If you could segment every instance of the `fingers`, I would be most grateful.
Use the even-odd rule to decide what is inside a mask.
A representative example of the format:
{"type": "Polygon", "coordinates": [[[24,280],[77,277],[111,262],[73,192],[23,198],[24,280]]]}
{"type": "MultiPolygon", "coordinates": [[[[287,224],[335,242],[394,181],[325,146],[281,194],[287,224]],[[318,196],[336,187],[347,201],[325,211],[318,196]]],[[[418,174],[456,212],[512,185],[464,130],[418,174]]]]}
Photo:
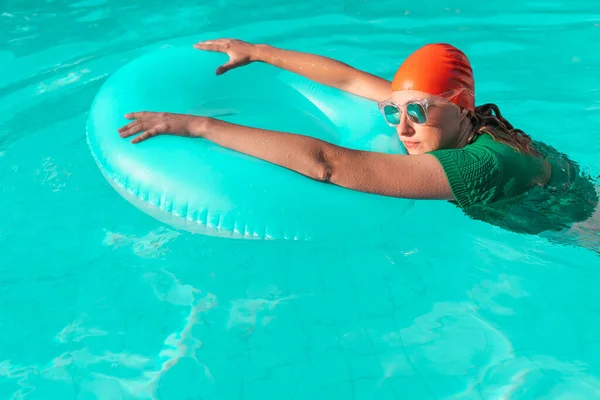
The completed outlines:
{"type": "Polygon", "coordinates": [[[216,69],[216,75],[220,75],[238,66],[238,62],[229,60],[230,61],[220,66],[216,69]]]}
{"type": "Polygon", "coordinates": [[[137,119],[145,117],[150,115],[153,114],[153,113],[145,111],[140,111],[142,112],[134,112],[125,114],[124,118],[125,117],[127,119],[137,119]]]}
{"type": "Polygon", "coordinates": [[[138,143],[144,141],[167,131],[168,126],[160,117],[166,117],[168,113],[144,112],[134,112],[125,114],[125,118],[135,120],[125,125],[117,130],[121,138],[128,138],[140,132],[144,132],[131,140],[131,143],[138,143]]]}
{"type": "Polygon", "coordinates": [[[133,121],[122,127],[117,130],[121,137],[125,138],[133,135],[140,132],[148,129],[155,125],[155,120],[153,117],[158,117],[161,113],[143,111],[139,112],[134,112],[125,114],[125,119],[133,119],[133,121]]]}
{"type": "Polygon", "coordinates": [[[131,140],[131,143],[136,144],[151,138],[158,135],[161,131],[160,127],[157,127],[147,130],[143,133],[141,135],[137,136],[131,140]]]}
{"type": "Polygon", "coordinates": [[[121,138],[126,138],[140,132],[144,130],[144,128],[143,123],[141,123],[137,120],[136,120],[118,129],[118,132],[121,138]]]}
{"type": "MultiPolygon", "coordinates": [[[[146,131],[161,125],[157,125],[156,120],[150,120],[142,118],[143,119],[137,119],[122,127],[118,129],[118,134],[119,132],[120,137],[125,138],[132,136],[140,132],[146,131]]],[[[131,113],[134,114],[139,114],[137,113],[131,113]]]]}
{"type": "Polygon", "coordinates": [[[226,39],[220,39],[216,40],[211,40],[200,42],[196,44],[193,45],[194,48],[202,50],[222,52],[226,50],[227,49],[226,42],[227,44],[226,39]]]}
{"type": "Polygon", "coordinates": [[[205,43],[202,43],[194,44],[193,47],[200,50],[214,51],[218,51],[218,46],[211,43],[203,42],[205,43]]]}
{"type": "Polygon", "coordinates": [[[224,38],[222,39],[204,41],[193,45],[197,49],[225,53],[230,56],[230,60],[216,69],[216,75],[220,75],[232,69],[248,63],[249,58],[244,50],[233,46],[236,44],[241,44],[246,43],[235,39],[228,39],[224,38]]]}

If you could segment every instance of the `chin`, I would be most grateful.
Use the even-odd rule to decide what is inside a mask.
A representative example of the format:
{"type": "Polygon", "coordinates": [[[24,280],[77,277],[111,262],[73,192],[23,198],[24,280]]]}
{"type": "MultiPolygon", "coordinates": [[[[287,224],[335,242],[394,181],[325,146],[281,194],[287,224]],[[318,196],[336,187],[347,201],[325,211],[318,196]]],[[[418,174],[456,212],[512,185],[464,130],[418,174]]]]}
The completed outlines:
{"type": "Polygon", "coordinates": [[[425,153],[426,149],[424,143],[420,142],[406,141],[408,142],[402,142],[402,144],[408,154],[412,155],[416,155],[425,153]]]}
{"type": "Polygon", "coordinates": [[[406,148],[405,146],[406,151],[408,155],[417,155],[424,154],[425,152],[425,150],[413,148],[406,148]]]}

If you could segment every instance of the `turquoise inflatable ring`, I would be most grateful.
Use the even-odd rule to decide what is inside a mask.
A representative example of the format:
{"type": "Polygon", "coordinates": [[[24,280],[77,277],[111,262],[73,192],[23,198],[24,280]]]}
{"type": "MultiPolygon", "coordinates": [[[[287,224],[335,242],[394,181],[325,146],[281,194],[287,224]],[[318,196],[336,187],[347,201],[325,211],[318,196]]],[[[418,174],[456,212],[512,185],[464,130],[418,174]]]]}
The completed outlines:
{"type": "Polygon", "coordinates": [[[191,46],[166,48],[145,55],[125,65],[105,82],[93,101],[87,123],[87,139],[92,155],[107,180],[126,199],[141,210],[163,222],[191,232],[238,238],[284,239],[305,240],[366,234],[401,217],[413,201],[360,192],[313,180],[288,169],[224,148],[206,140],[162,135],[136,145],[118,135],[117,129],[126,124],[125,114],[134,111],[158,111],[204,115],[244,125],[307,135],[353,149],[405,154],[393,129],[386,125],[375,103],[310,81],[298,75],[258,62],[216,77],[214,69],[226,60],[226,55],[195,50],[191,46]]]}

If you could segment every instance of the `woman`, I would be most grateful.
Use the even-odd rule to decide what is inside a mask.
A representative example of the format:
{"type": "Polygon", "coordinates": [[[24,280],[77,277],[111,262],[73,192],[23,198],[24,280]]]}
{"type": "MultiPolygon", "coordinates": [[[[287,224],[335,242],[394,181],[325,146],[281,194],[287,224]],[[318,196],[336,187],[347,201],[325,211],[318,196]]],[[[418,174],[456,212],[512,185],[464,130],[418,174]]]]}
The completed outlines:
{"type": "MultiPolygon", "coordinates": [[[[388,124],[394,126],[409,155],[395,155],[349,149],[306,136],[241,126],[206,117],[167,113],[135,112],[125,116],[134,121],[118,130],[123,138],[142,133],[130,141],[138,143],[160,134],[171,134],[207,139],[227,148],[253,156],[295,171],[314,179],[361,191],[405,198],[451,200],[477,218],[487,218],[514,230],[533,232],[556,228],[546,220],[540,227],[531,227],[531,222],[514,211],[514,205],[536,189],[569,189],[574,185],[585,186],[578,173],[577,166],[548,146],[534,143],[524,132],[514,128],[500,113],[497,106],[490,104],[475,107],[474,81],[470,62],[462,51],[448,44],[429,44],[415,51],[403,62],[391,82],[326,57],[280,49],[266,45],[255,45],[238,40],[221,39],[196,43],[196,49],[226,53],[231,59],[215,71],[218,75],[255,61],[263,62],[297,73],[317,82],[378,102],[379,107],[388,124]],[[500,205],[501,212],[490,212],[484,207],[500,205]],[[515,222],[511,216],[519,215],[515,222]]],[[[582,221],[591,215],[598,201],[594,188],[586,185],[584,205],[578,199],[571,206],[576,208],[568,218],[570,222],[582,221]]],[[[559,228],[565,225],[560,221],[559,228]]]]}

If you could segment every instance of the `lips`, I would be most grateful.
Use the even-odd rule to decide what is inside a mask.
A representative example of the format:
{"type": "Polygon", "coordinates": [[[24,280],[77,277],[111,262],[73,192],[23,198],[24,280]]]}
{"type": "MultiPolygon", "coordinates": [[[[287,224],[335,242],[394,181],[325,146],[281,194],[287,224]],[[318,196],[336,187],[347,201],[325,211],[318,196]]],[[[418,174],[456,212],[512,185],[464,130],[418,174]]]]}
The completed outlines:
{"type": "Polygon", "coordinates": [[[412,148],[417,146],[419,143],[420,142],[408,141],[403,141],[404,146],[408,148],[412,148]]]}

